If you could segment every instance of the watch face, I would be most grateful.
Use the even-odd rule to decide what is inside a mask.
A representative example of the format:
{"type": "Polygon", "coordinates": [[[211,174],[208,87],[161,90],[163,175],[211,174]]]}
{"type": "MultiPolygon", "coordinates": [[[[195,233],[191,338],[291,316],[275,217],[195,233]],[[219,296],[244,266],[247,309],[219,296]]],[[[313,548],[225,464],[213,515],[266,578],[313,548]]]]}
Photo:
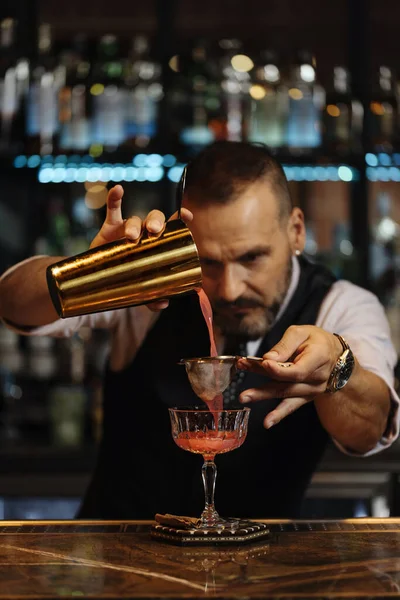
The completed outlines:
{"type": "Polygon", "coordinates": [[[344,363],[340,369],[338,375],[337,380],[336,389],[342,389],[348,381],[352,373],[355,363],[354,358],[350,350],[348,350],[346,355],[343,357],[344,363]]]}

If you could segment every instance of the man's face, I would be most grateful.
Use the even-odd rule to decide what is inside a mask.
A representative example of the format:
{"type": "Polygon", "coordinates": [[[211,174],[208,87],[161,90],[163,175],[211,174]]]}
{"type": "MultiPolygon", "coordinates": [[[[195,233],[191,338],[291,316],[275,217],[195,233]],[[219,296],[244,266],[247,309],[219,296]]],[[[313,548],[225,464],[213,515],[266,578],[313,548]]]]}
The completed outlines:
{"type": "Polygon", "coordinates": [[[289,220],[280,222],[277,201],[269,184],[262,180],[249,185],[235,200],[224,205],[212,204],[201,205],[201,200],[192,203],[188,197],[183,204],[193,212],[195,218],[189,225],[198,248],[203,273],[203,287],[213,307],[214,321],[224,335],[236,335],[246,339],[256,339],[262,336],[270,329],[287,291],[291,274],[291,257],[295,247],[296,237],[302,224],[293,225],[293,213],[289,220]]]}

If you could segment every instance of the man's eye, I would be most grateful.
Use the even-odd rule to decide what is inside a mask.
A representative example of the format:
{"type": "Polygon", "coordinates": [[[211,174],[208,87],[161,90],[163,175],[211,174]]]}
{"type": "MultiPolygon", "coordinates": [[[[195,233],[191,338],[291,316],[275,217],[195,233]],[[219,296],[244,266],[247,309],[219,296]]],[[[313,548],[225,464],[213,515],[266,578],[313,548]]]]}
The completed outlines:
{"type": "Polygon", "coordinates": [[[242,258],[242,262],[246,264],[251,264],[257,261],[261,256],[260,254],[248,254],[242,258]]]}
{"type": "Polygon", "coordinates": [[[210,259],[200,259],[200,263],[202,267],[206,267],[211,268],[211,267],[215,267],[219,264],[217,262],[210,259]]]}

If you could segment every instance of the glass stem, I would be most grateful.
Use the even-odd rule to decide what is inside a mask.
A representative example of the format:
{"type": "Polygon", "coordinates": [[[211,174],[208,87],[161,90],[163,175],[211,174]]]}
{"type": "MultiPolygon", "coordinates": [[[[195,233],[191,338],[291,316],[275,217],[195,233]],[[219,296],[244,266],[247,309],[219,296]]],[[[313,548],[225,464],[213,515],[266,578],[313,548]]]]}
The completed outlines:
{"type": "Polygon", "coordinates": [[[214,498],[215,484],[217,472],[217,468],[213,460],[204,460],[202,468],[202,475],[205,497],[205,507],[201,516],[201,526],[206,527],[210,527],[215,525],[221,520],[214,506],[214,498]]]}

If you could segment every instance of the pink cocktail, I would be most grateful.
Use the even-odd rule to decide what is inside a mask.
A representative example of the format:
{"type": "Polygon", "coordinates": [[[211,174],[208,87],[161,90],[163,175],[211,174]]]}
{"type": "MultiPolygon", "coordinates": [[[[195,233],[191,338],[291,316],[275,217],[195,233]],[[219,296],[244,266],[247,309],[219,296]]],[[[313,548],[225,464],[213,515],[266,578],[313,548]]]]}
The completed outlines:
{"type": "Polygon", "coordinates": [[[239,430],[235,431],[221,431],[198,432],[181,432],[175,439],[176,444],[183,449],[198,454],[202,454],[206,460],[213,460],[216,454],[226,453],[237,448],[243,444],[244,437],[239,430]]]}
{"type": "Polygon", "coordinates": [[[221,518],[215,508],[214,501],[215,484],[217,469],[214,460],[216,455],[234,450],[243,444],[247,434],[248,422],[250,412],[249,408],[215,411],[210,411],[197,406],[190,408],[173,408],[169,409],[173,440],[180,448],[203,456],[202,476],[205,496],[205,506],[200,518],[199,528],[214,530],[228,526],[232,529],[234,521],[221,518]]]}

